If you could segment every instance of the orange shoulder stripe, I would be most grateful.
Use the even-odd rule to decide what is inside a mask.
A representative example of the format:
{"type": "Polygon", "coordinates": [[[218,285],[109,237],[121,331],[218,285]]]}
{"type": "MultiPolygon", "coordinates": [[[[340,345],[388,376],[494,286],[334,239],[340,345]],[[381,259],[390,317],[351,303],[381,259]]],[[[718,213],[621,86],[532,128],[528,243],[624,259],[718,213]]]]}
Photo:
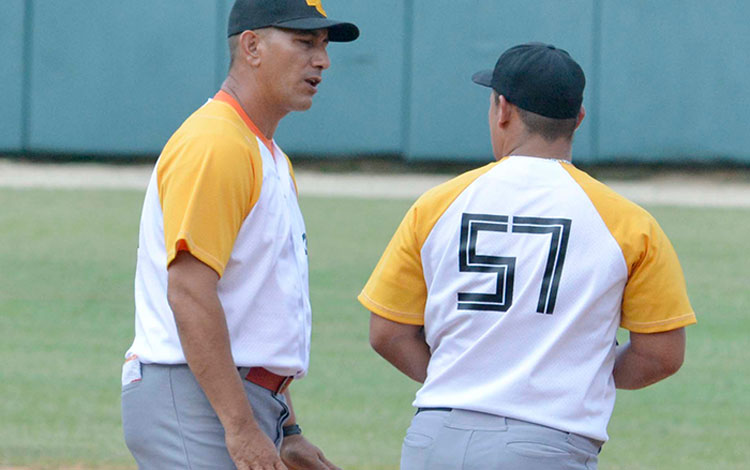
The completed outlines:
{"type": "Polygon", "coordinates": [[[271,153],[271,155],[274,155],[274,147],[273,142],[262,133],[246,113],[237,100],[223,90],[219,90],[216,94],[213,99],[229,104],[238,114],[251,131],[262,141],[271,153]]]}

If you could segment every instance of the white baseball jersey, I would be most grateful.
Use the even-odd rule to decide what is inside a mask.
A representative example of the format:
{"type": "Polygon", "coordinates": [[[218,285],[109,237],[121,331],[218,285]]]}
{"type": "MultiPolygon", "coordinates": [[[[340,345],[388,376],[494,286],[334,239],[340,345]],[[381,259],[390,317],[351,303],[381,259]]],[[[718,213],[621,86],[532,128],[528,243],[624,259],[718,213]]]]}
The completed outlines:
{"type": "Polygon", "coordinates": [[[615,334],[619,326],[641,333],[665,331],[695,323],[678,259],[665,234],[648,213],[566,162],[541,158],[513,156],[467,173],[425,193],[410,209],[387,248],[358,300],[374,314],[398,322],[423,326],[431,354],[426,381],[417,394],[414,406],[461,408],[520,419],[604,441],[615,398],[613,371],[615,355],[615,334]]]}
{"type": "Polygon", "coordinates": [[[262,366],[279,375],[302,377],[308,368],[311,322],[305,225],[298,206],[296,188],[290,162],[275,143],[264,138],[236,101],[227,94],[219,91],[216,97],[194,113],[169,140],[158,161],[147,190],[141,220],[135,284],[136,316],[136,337],[126,356],[137,355],[142,363],[178,364],[186,362],[179,339],[173,314],[167,300],[167,267],[181,249],[187,251],[219,273],[218,296],[225,313],[234,361],[239,366],[262,366]]]}

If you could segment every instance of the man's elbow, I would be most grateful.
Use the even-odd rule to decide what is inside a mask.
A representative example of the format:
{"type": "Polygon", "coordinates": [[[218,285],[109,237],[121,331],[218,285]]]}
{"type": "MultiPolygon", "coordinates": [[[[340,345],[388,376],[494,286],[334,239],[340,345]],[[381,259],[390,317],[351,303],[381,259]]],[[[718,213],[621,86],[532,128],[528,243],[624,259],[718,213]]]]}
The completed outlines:
{"type": "Polygon", "coordinates": [[[393,346],[403,335],[403,325],[391,321],[371,312],[371,316],[369,332],[369,341],[372,348],[381,356],[386,357],[393,346]]]}
{"type": "Polygon", "coordinates": [[[663,377],[668,377],[676,373],[681,367],[684,362],[686,347],[686,337],[684,328],[680,328],[664,334],[665,344],[659,350],[658,359],[663,373],[663,377]]]}
{"type": "Polygon", "coordinates": [[[684,361],[686,346],[686,340],[684,328],[675,330],[651,334],[639,334],[631,333],[631,346],[637,357],[644,361],[645,370],[652,371],[646,375],[651,375],[650,383],[656,382],[675,374],[681,367],[684,361]]]}
{"type": "Polygon", "coordinates": [[[186,251],[180,251],[168,268],[167,300],[172,310],[175,314],[179,312],[193,310],[196,305],[205,305],[207,301],[219,300],[216,295],[219,276],[216,271],[186,251]]]}
{"type": "Polygon", "coordinates": [[[371,326],[369,334],[369,339],[370,345],[372,349],[382,356],[384,351],[387,350],[388,343],[391,341],[388,335],[384,334],[384,332],[378,329],[371,326]]]}
{"type": "Polygon", "coordinates": [[[169,305],[173,312],[180,312],[186,309],[194,296],[190,285],[182,278],[178,276],[170,276],[169,279],[167,291],[167,300],[169,305]]]}
{"type": "Polygon", "coordinates": [[[662,369],[663,378],[673,375],[680,369],[684,362],[684,350],[660,358],[659,360],[661,371],[662,369]]]}

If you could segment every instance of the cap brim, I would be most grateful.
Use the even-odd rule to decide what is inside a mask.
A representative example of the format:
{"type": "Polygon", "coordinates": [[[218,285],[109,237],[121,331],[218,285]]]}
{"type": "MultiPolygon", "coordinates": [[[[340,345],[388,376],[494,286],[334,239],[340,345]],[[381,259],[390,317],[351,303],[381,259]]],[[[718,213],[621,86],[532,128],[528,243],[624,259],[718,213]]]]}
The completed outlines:
{"type": "Polygon", "coordinates": [[[276,23],[272,26],[289,29],[306,30],[328,29],[328,40],[334,42],[350,42],[356,40],[359,36],[360,32],[357,26],[351,23],[335,21],[325,18],[303,18],[292,20],[276,23]]]}
{"type": "Polygon", "coordinates": [[[484,70],[476,73],[472,76],[472,81],[477,84],[487,87],[492,87],[493,70],[484,70]]]}

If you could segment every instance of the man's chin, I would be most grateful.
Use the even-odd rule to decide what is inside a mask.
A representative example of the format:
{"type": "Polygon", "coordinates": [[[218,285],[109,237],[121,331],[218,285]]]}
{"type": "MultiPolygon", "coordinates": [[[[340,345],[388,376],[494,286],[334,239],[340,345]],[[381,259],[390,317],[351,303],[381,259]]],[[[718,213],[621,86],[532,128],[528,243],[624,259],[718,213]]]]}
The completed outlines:
{"type": "Polygon", "coordinates": [[[291,111],[295,111],[299,112],[308,110],[312,107],[313,101],[312,96],[305,99],[300,99],[293,103],[292,102],[291,111]]]}

